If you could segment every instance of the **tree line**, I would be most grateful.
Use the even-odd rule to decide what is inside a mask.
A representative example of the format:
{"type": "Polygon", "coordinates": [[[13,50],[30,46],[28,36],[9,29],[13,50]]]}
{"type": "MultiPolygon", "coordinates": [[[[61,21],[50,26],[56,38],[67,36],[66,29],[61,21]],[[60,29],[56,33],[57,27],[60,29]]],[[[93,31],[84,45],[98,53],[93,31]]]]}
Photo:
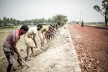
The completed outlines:
{"type": "Polygon", "coordinates": [[[38,19],[24,20],[23,21],[14,19],[15,18],[8,18],[4,17],[3,19],[0,19],[0,27],[5,28],[3,27],[10,26],[14,26],[26,24],[29,25],[36,25],[40,23],[44,23],[49,24],[58,23],[59,25],[63,25],[68,21],[67,16],[60,14],[58,14],[54,16],[53,17],[48,19],[42,18],[38,19]]]}

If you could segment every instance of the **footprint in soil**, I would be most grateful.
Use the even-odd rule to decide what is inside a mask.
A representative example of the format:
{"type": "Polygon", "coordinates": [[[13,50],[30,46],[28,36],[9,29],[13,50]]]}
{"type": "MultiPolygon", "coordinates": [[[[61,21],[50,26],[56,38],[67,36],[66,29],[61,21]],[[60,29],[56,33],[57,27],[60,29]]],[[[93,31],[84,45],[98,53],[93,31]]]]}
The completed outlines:
{"type": "Polygon", "coordinates": [[[49,66],[50,68],[55,69],[57,64],[55,63],[54,63],[49,66]]]}

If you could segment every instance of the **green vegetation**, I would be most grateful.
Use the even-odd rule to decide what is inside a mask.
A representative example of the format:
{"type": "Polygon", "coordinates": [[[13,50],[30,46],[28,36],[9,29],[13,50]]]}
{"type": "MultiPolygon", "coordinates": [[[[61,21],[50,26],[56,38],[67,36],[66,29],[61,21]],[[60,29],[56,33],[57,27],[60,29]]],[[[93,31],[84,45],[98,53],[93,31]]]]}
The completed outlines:
{"type": "Polygon", "coordinates": [[[60,14],[53,16],[53,17],[48,19],[42,18],[38,19],[24,20],[22,21],[11,18],[7,18],[5,17],[2,19],[0,19],[0,28],[13,28],[18,25],[24,25],[22,24],[32,25],[36,25],[40,23],[43,24],[51,24],[56,23],[62,26],[63,25],[67,22],[67,16],[66,16],[60,14]]]}
{"type": "Polygon", "coordinates": [[[65,24],[68,20],[66,16],[59,14],[60,15],[53,16],[52,19],[53,22],[56,23],[61,26],[65,24]]]}
{"type": "Polygon", "coordinates": [[[101,8],[97,5],[96,4],[93,8],[98,12],[102,14],[105,18],[105,25],[107,28],[108,16],[108,0],[103,0],[102,3],[102,8],[101,8]]]}

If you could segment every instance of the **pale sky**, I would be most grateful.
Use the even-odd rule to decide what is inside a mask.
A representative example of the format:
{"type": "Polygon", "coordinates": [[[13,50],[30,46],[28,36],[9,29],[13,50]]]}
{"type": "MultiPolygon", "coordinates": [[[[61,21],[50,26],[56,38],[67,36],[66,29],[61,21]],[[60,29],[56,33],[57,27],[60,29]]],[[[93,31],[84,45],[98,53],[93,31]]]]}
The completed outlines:
{"type": "Polygon", "coordinates": [[[3,17],[14,18],[18,20],[34,19],[39,18],[47,18],[45,19],[51,18],[57,14],[61,14],[66,15],[69,21],[74,21],[72,20],[80,21],[80,15],[82,20],[83,18],[84,22],[91,22],[104,21],[104,17],[99,13],[94,10],[93,7],[94,5],[98,5],[101,6],[102,2],[102,0],[0,0],[0,19],[3,19],[3,17]],[[82,10],[82,14],[81,16],[81,12],[82,10]]]}

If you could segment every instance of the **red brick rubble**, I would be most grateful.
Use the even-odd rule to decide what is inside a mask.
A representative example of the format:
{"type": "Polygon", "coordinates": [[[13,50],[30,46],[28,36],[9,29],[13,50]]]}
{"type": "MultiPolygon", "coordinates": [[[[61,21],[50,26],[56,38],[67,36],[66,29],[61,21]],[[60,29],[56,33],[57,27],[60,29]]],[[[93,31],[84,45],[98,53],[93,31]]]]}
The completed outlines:
{"type": "Polygon", "coordinates": [[[91,27],[87,26],[81,27],[81,26],[77,24],[72,24],[74,25],[69,25],[69,29],[71,36],[72,39],[74,43],[75,47],[78,57],[78,58],[80,62],[81,71],[84,72],[108,72],[108,29],[97,27],[91,27]]]}

